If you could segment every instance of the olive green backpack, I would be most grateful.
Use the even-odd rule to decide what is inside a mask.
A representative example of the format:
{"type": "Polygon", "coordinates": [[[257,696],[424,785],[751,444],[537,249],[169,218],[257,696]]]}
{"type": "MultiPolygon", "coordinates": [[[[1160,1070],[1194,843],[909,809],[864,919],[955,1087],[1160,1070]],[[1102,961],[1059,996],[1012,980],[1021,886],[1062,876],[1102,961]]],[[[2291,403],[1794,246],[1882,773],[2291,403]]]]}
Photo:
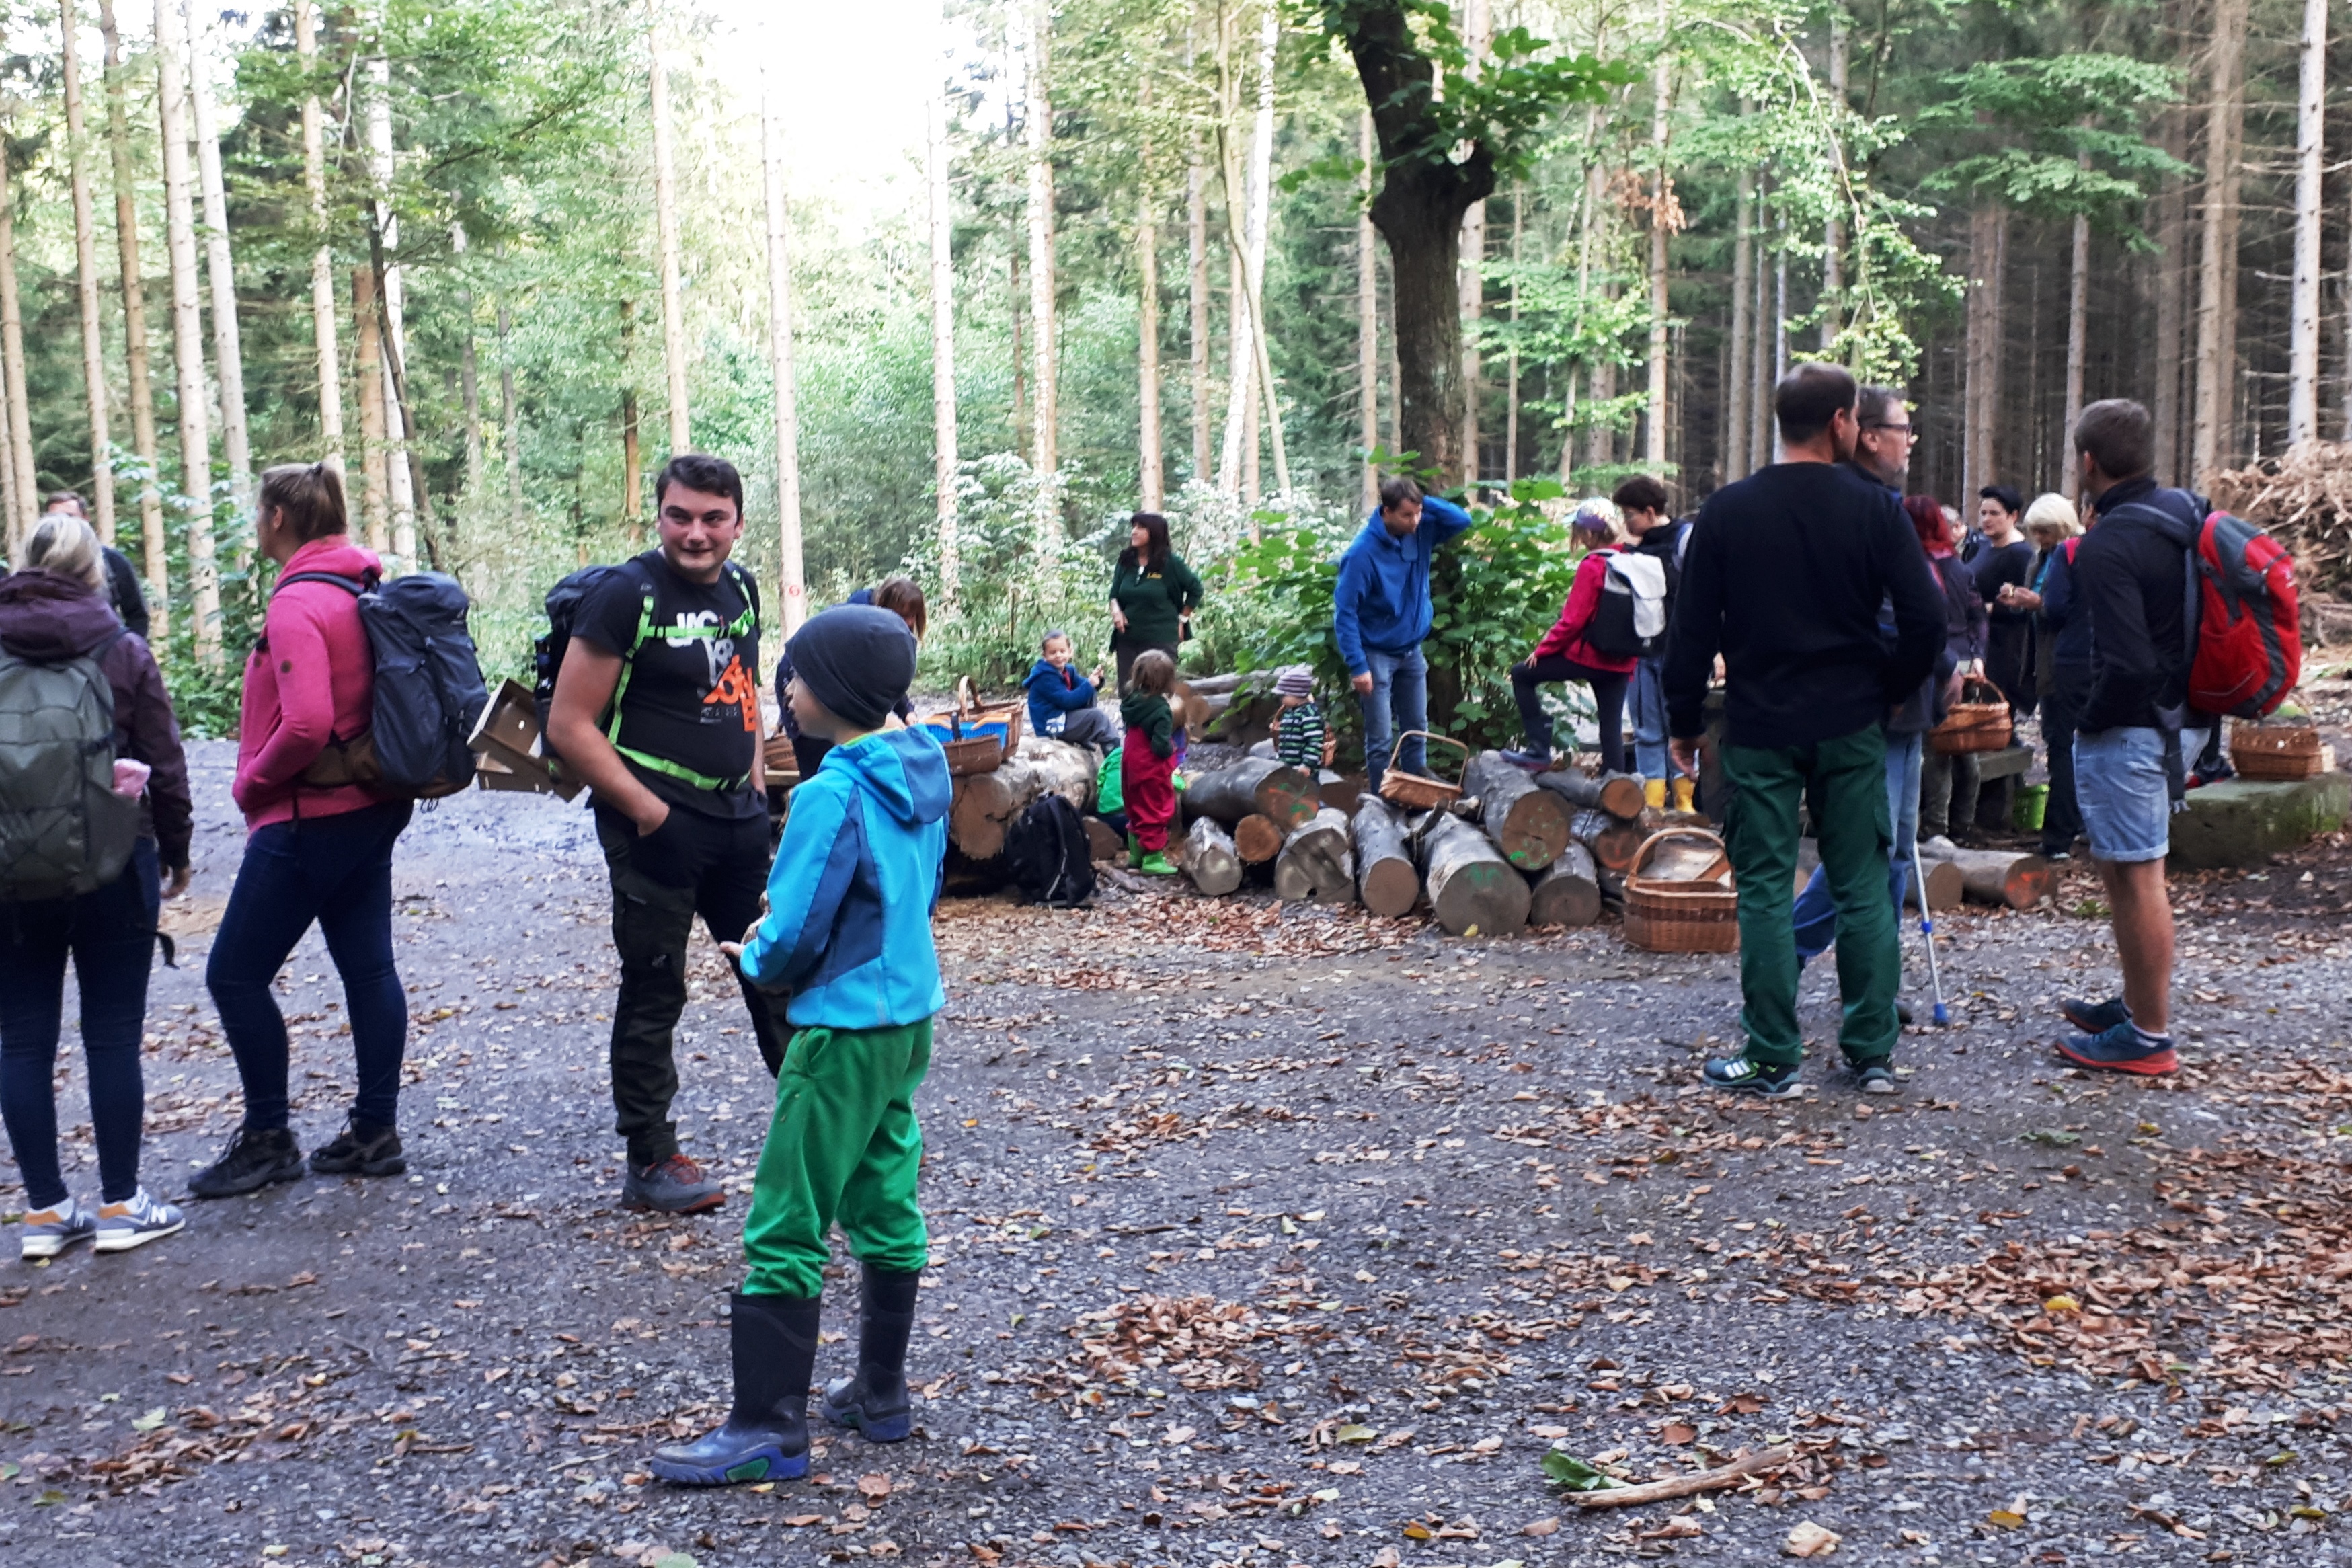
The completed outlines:
{"type": "Polygon", "coordinates": [[[139,804],[113,791],[115,716],[112,689],[98,662],[105,646],[58,663],[39,663],[0,651],[0,902],[46,900],[83,894],[109,885],[122,874],[135,846],[140,824],[139,804]]]}

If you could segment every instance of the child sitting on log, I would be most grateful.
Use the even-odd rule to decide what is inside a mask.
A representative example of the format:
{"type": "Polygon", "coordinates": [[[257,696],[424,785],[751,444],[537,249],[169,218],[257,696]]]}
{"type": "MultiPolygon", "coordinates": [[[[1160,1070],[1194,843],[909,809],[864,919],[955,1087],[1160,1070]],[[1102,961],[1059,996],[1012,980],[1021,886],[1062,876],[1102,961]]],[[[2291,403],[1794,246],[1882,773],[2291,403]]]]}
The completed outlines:
{"type": "Polygon", "coordinates": [[[1326,764],[1326,725],[1314,694],[1313,675],[1308,667],[1301,665],[1284,669],[1277,678],[1276,690],[1282,705],[1273,725],[1276,756],[1284,764],[1317,772],[1326,764]]]}
{"type": "Polygon", "coordinates": [[[1103,672],[1098,667],[1090,676],[1080,676],[1074,668],[1074,644],[1068,633],[1055,629],[1042,640],[1040,657],[1024,680],[1031,730],[1037,735],[1107,751],[1118,743],[1118,731],[1113,721],[1097,706],[1097,689],[1103,672]]]}
{"type": "Polygon", "coordinates": [[[790,640],[795,676],[787,697],[802,731],[832,742],[825,765],[799,785],[767,886],[769,911],[740,944],[723,944],[751,982],[793,994],[785,1015],[796,1030],[786,1050],[743,1235],[748,1275],[730,1303],[733,1405],[725,1424],[697,1440],[657,1447],[650,1468],[667,1481],[698,1486],[801,1478],[808,1469],[807,1398],[816,1353],[828,1233],[837,1218],[864,1270],[856,1373],[824,1385],[825,1417],[880,1443],[906,1439],[912,1426],[904,1363],[929,1242],[916,1192],[923,1143],[910,1100],[930,1063],[934,1016],[945,1004],[930,924],[943,868],[952,784],[942,746],[927,727],[885,727],[914,676],[918,649],[908,626],[886,609],[840,605],[811,618],[790,640]]]}
{"type": "Polygon", "coordinates": [[[1176,870],[1164,853],[1175,816],[1173,717],[1168,697],[1176,684],[1175,662],[1164,650],[1149,649],[1139,656],[1131,668],[1129,693],[1122,700],[1121,711],[1127,729],[1121,746],[1121,789],[1128,818],[1129,866],[1150,875],[1174,875],[1176,870]]]}

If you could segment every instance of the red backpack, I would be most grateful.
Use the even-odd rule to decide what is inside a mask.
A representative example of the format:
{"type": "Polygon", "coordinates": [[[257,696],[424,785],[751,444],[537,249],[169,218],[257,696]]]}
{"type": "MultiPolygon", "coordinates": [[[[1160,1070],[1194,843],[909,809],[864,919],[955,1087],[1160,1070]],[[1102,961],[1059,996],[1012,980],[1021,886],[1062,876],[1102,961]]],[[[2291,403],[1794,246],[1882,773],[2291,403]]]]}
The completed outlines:
{"type": "Polygon", "coordinates": [[[2148,502],[2137,503],[2189,551],[2192,569],[2187,576],[2186,624],[2189,629],[2191,654],[2187,702],[2199,714],[2259,719],[2273,713],[2299,681],[2301,656],[2298,599],[2292,557],[2265,531],[2224,510],[2205,511],[2203,502],[2185,492],[2168,492],[2197,503],[2203,521],[2191,531],[2169,509],[2148,502]]]}

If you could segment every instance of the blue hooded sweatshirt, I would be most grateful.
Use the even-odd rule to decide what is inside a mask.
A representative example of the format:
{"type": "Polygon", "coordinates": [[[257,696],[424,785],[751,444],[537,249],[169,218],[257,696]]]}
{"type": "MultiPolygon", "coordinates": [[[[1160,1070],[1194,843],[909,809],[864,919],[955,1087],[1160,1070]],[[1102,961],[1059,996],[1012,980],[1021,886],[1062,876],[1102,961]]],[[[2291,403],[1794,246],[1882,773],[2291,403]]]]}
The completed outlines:
{"type": "Polygon", "coordinates": [[[1059,670],[1041,658],[1035,661],[1024,684],[1027,696],[1029,724],[1033,733],[1043,736],[1059,732],[1053,720],[1097,706],[1097,693],[1094,685],[1076,671],[1074,665],[1059,670]]]}
{"type": "Polygon", "coordinates": [[[768,880],[769,911],[745,941],[741,964],[762,985],[793,991],[787,1016],[794,1025],[857,1030],[909,1026],[940,1012],[945,1001],[930,926],[943,873],[951,782],[944,751],[928,728],[885,730],[829,752],[816,773],[793,792],[787,826],[768,880]]]}
{"type": "Polygon", "coordinates": [[[1472,519],[1463,509],[1436,496],[1426,496],[1416,531],[1402,539],[1392,536],[1376,510],[1341,557],[1336,589],[1333,626],[1338,647],[1350,677],[1369,671],[1366,649],[1399,655],[1420,646],[1432,628],[1431,563],[1434,549],[1472,527],[1472,519]]]}

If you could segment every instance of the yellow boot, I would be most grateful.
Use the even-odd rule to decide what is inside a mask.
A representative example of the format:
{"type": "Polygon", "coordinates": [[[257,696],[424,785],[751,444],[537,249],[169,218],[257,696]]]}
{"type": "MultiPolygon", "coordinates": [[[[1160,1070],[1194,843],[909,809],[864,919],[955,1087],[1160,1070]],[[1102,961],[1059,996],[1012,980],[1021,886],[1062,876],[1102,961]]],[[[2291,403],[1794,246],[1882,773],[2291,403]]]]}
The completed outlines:
{"type": "Polygon", "coordinates": [[[1646,805],[1652,808],[1662,810],[1665,807],[1667,796],[1667,781],[1662,777],[1644,780],[1643,792],[1646,805]]]}

